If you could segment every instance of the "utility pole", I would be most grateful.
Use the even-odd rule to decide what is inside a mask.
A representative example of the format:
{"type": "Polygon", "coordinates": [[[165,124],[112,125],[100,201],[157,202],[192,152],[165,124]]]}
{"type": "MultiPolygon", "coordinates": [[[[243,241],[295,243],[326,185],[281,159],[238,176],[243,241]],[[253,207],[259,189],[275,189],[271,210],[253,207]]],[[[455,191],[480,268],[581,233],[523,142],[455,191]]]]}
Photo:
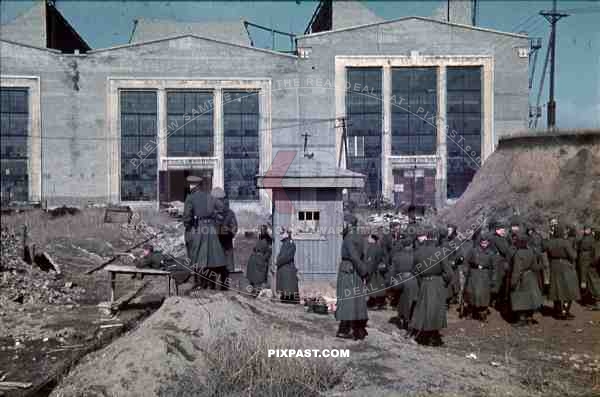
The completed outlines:
{"type": "Polygon", "coordinates": [[[551,32],[549,44],[550,46],[550,54],[551,58],[550,73],[549,99],[547,107],[547,119],[548,129],[556,129],[556,103],[554,97],[556,50],[556,23],[561,19],[570,15],[559,12],[557,10],[557,0],[553,0],[553,7],[552,11],[541,11],[540,13],[551,25],[551,32]]]}

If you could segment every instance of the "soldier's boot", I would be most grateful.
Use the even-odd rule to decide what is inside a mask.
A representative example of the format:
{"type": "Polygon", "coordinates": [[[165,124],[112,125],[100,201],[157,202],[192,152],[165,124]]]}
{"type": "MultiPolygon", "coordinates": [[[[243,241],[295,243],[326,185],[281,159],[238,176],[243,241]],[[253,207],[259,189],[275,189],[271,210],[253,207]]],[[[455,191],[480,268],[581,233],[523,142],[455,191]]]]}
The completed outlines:
{"type": "Polygon", "coordinates": [[[568,301],[564,303],[564,306],[565,318],[570,320],[575,318],[575,316],[570,313],[571,305],[572,301],[568,301]]]}
{"type": "Polygon", "coordinates": [[[352,333],[351,332],[351,327],[350,322],[346,321],[341,321],[337,332],[335,337],[346,339],[352,339],[353,337],[352,333]]]}
{"type": "Polygon", "coordinates": [[[562,302],[560,301],[554,301],[553,310],[554,317],[557,319],[563,319],[562,316],[562,302]]]}
{"type": "Polygon", "coordinates": [[[442,346],[445,344],[444,343],[440,334],[439,331],[433,331],[431,336],[430,338],[430,342],[431,346],[442,346]]]}

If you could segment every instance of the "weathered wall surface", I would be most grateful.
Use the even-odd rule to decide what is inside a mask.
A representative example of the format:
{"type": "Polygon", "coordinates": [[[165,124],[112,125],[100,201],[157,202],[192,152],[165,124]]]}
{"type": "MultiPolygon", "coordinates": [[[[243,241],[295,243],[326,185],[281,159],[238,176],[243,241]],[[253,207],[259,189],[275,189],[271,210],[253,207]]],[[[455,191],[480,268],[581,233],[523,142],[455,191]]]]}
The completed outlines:
{"type": "Polygon", "coordinates": [[[39,1],[34,6],[24,12],[8,23],[0,25],[0,39],[17,42],[33,46],[42,47],[46,47],[46,28],[45,1],[39,1]]]}
{"type": "MultiPolygon", "coordinates": [[[[516,47],[528,47],[528,39],[417,19],[409,19],[357,29],[350,29],[333,33],[302,37],[298,42],[298,47],[312,47],[311,58],[299,60],[300,75],[303,80],[330,79],[332,84],[335,76],[335,55],[408,55],[415,50],[421,55],[490,55],[494,57],[494,128],[497,142],[498,136],[527,128],[528,112],[528,58],[518,58],[516,47]]],[[[335,118],[335,94],[333,89],[315,89],[307,95],[300,98],[301,113],[307,117],[335,118]]],[[[333,134],[327,144],[335,145],[333,134]]]]}
{"type": "Polygon", "coordinates": [[[78,204],[108,199],[108,164],[107,85],[109,77],[125,77],[137,79],[162,78],[203,79],[272,79],[272,156],[279,150],[302,150],[304,138],[300,135],[309,132],[309,151],[317,150],[331,154],[331,163],[335,163],[335,55],[410,55],[410,50],[417,50],[423,55],[494,55],[494,124],[496,137],[526,128],[527,118],[527,58],[518,58],[514,47],[527,45],[527,39],[458,27],[416,19],[409,19],[376,26],[299,38],[299,46],[313,47],[311,55],[305,59],[189,36],[112,49],[93,51],[85,55],[68,55],[0,41],[1,74],[40,76],[41,85],[43,198],[51,205],[66,203],[78,204]]]}
{"type": "MultiPolygon", "coordinates": [[[[2,75],[39,75],[41,82],[42,110],[43,192],[50,205],[64,203],[85,203],[89,201],[106,201],[108,195],[107,122],[105,118],[107,105],[107,81],[108,77],[155,78],[185,78],[194,79],[217,78],[229,79],[242,78],[269,78],[274,80],[292,80],[297,77],[296,58],[190,37],[183,38],[149,44],[96,52],[81,56],[60,54],[1,42],[0,49],[3,59],[1,70],[2,75]]],[[[297,95],[294,89],[272,91],[273,129],[273,153],[279,145],[289,145],[289,136],[298,135],[298,125],[297,95]]]]}

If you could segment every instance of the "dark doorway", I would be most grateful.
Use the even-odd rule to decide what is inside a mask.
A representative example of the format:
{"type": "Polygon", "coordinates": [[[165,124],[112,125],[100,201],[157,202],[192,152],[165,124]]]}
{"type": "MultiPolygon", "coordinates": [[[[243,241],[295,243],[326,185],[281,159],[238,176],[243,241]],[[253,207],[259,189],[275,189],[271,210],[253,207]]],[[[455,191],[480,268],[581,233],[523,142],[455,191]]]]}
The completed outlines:
{"type": "Polygon", "coordinates": [[[199,170],[188,169],[184,170],[175,170],[161,171],[159,172],[160,186],[160,202],[166,202],[179,201],[184,202],[186,197],[189,192],[189,185],[187,181],[187,177],[192,175],[202,177],[201,190],[206,191],[210,191],[212,188],[212,170],[199,170]]]}
{"type": "Polygon", "coordinates": [[[419,205],[435,207],[435,169],[429,169],[418,168],[414,169],[393,170],[394,182],[394,198],[396,206],[419,205]]]}

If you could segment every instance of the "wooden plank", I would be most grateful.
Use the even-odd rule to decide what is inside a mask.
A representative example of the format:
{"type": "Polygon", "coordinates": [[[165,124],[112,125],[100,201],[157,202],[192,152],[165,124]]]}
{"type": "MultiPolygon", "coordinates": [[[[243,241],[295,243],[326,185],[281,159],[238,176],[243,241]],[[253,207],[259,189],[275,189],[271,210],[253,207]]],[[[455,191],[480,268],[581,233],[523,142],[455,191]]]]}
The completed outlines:
{"type": "Polygon", "coordinates": [[[114,273],[110,273],[110,284],[111,292],[110,301],[113,302],[114,302],[115,297],[116,281],[116,274],[114,273]]]}
{"type": "Polygon", "coordinates": [[[61,274],[61,270],[59,265],[53,260],[47,252],[42,252],[42,254],[41,254],[46,260],[52,266],[56,272],[56,273],[61,274]]]}
{"type": "Polygon", "coordinates": [[[138,268],[134,266],[124,265],[107,265],[104,270],[112,273],[131,274],[156,275],[170,275],[171,272],[163,270],[154,269],[146,268],[138,268]]]}
{"type": "MultiPolygon", "coordinates": [[[[91,274],[103,268],[116,260],[124,254],[121,251],[119,254],[114,256],[110,259],[106,261],[92,269],[88,270],[85,274],[91,274]]],[[[135,249],[138,248],[143,245],[155,238],[163,232],[158,232],[152,236],[133,246],[126,250],[125,252],[130,252],[135,249]]]]}
{"type": "Polygon", "coordinates": [[[116,301],[112,302],[111,306],[111,310],[114,311],[121,309],[121,308],[137,296],[146,288],[151,284],[149,282],[145,282],[144,284],[139,287],[135,290],[127,294],[120,298],[116,301]]]}
{"type": "Polygon", "coordinates": [[[28,388],[32,386],[32,383],[17,382],[3,381],[4,382],[0,382],[0,390],[7,390],[28,388]]]}

